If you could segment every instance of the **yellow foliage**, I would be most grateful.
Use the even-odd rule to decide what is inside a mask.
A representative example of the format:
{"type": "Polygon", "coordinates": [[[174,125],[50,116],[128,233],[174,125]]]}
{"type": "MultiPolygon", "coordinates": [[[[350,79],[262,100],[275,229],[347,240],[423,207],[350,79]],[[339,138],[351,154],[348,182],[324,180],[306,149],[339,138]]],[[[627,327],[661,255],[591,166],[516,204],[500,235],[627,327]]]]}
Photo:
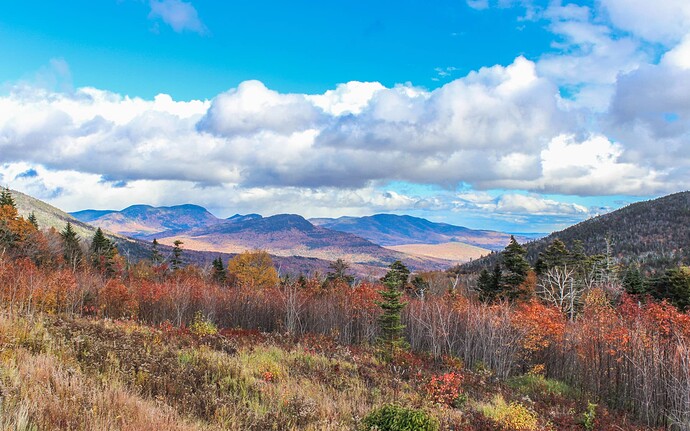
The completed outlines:
{"type": "Polygon", "coordinates": [[[266,251],[256,250],[242,252],[230,260],[228,264],[228,272],[236,284],[247,287],[256,288],[267,288],[272,287],[278,284],[279,278],[270,256],[266,251]]]}
{"type": "Polygon", "coordinates": [[[513,401],[508,405],[500,394],[495,396],[491,403],[481,403],[476,408],[485,416],[500,424],[503,429],[518,431],[536,431],[539,427],[539,423],[537,414],[520,403],[513,401]]]}

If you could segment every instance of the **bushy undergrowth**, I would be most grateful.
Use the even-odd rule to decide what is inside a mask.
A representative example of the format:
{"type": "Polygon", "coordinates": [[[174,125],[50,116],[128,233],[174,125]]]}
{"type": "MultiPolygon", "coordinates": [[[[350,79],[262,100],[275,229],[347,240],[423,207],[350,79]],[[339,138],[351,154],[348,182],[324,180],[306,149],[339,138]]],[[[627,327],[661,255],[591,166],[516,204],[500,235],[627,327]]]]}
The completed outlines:
{"type": "Polygon", "coordinates": [[[364,418],[362,431],[437,431],[439,428],[439,421],[428,413],[422,410],[407,408],[394,404],[387,404],[373,411],[364,418]]]}

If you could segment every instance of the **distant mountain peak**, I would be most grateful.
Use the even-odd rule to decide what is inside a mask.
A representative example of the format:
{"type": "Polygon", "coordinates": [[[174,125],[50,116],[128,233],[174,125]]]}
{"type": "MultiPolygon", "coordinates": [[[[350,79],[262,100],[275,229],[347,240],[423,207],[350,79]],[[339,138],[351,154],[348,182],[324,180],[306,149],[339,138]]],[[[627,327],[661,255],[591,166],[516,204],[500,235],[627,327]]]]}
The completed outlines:
{"type": "Polygon", "coordinates": [[[263,218],[260,214],[252,213],[243,215],[239,213],[227,218],[226,220],[235,221],[244,221],[255,220],[263,218]]]}
{"type": "Polygon", "coordinates": [[[311,220],[314,224],[334,230],[351,233],[385,246],[395,246],[409,244],[438,244],[452,242],[460,242],[479,247],[495,250],[501,250],[508,242],[511,235],[501,232],[482,230],[475,230],[446,223],[433,222],[423,218],[407,215],[401,215],[386,213],[381,213],[368,216],[358,217],[345,216],[335,219],[320,218],[311,220]]]}

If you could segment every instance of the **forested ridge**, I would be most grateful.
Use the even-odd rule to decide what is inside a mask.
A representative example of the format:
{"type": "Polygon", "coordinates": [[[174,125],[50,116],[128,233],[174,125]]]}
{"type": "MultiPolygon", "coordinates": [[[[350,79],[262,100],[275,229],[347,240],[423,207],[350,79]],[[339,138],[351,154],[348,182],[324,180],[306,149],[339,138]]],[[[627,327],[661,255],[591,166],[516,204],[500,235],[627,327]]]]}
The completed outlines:
{"type": "MultiPolygon", "coordinates": [[[[586,220],[561,231],[555,232],[544,238],[525,244],[528,260],[534,264],[542,252],[556,239],[563,241],[568,248],[574,248],[579,244],[584,252],[591,255],[607,253],[607,242],[611,256],[624,266],[633,263],[639,264],[643,271],[650,273],[673,266],[690,263],[690,192],[685,191],[652,200],[634,203],[615,211],[586,220]]],[[[467,271],[477,271],[485,267],[493,267],[498,255],[496,253],[463,265],[467,271]]]]}

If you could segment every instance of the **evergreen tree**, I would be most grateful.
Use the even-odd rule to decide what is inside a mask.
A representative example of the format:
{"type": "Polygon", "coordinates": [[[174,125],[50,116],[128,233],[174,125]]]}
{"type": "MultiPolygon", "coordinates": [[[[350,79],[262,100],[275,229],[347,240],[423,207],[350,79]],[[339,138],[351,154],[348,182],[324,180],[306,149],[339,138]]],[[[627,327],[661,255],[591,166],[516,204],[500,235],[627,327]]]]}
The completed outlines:
{"type": "Polygon", "coordinates": [[[159,250],[159,245],[158,240],[154,238],[152,243],[151,252],[151,260],[154,265],[160,265],[163,261],[163,257],[159,250]]]}
{"type": "Polygon", "coordinates": [[[531,268],[525,257],[526,251],[515,239],[511,234],[510,242],[502,253],[502,263],[507,273],[501,276],[504,294],[507,298],[512,300],[516,299],[522,295],[521,286],[524,283],[531,268]]]}
{"type": "Polygon", "coordinates": [[[686,267],[677,267],[666,270],[663,276],[653,278],[650,282],[648,292],[657,299],[665,299],[677,307],[682,311],[686,311],[690,306],[690,268],[686,267]]]}
{"type": "Polygon", "coordinates": [[[390,270],[386,274],[381,280],[385,284],[391,283],[395,286],[402,291],[407,284],[410,273],[410,270],[398,259],[389,266],[390,270]]]}
{"type": "Polygon", "coordinates": [[[174,246],[172,251],[173,255],[171,261],[171,268],[174,270],[180,269],[182,262],[182,249],[181,247],[184,243],[180,240],[175,240],[173,244],[174,246]]]}
{"type": "Polygon", "coordinates": [[[485,269],[481,270],[477,284],[477,287],[479,298],[482,302],[486,302],[490,303],[495,301],[501,297],[502,289],[501,284],[502,272],[499,264],[495,264],[492,273],[485,269]]]}
{"type": "Polygon", "coordinates": [[[226,270],[225,269],[221,258],[220,256],[213,260],[212,265],[213,268],[212,279],[221,284],[224,284],[227,278],[226,270]]]}
{"type": "Polygon", "coordinates": [[[80,238],[74,230],[70,222],[67,222],[66,226],[60,234],[63,241],[63,255],[66,263],[74,270],[82,262],[83,254],[80,243],[80,238]]]}
{"type": "Polygon", "coordinates": [[[350,285],[354,282],[354,277],[348,273],[349,268],[350,268],[349,264],[339,257],[337,260],[329,264],[329,271],[326,277],[326,282],[331,283],[340,281],[350,285]]]}
{"type": "Polygon", "coordinates": [[[34,212],[32,211],[28,218],[28,221],[37,229],[39,228],[37,220],[34,212]]]}
{"type": "Polygon", "coordinates": [[[105,236],[100,226],[96,231],[92,239],[91,245],[89,250],[91,255],[91,262],[94,268],[98,269],[104,273],[109,275],[113,273],[114,259],[117,251],[115,245],[109,240],[105,236]]]}
{"type": "Polygon", "coordinates": [[[555,267],[562,267],[567,264],[568,265],[572,264],[573,257],[563,242],[559,239],[554,239],[544,251],[539,253],[539,256],[535,265],[535,270],[538,275],[540,275],[555,267]]]}
{"type": "Polygon", "coordinates": [[[10,206],[15,209],[16,209],[16,204],[9,189],[4,187],[0,193],[0,206],[10,206]]]}
{"type": "Polygon", "coordinates": [[[632,294],[642,294],[647,293],[644,284],[644,280],[640,271],[639,266],[635,264],[628,265],[628,267],[623,278],[622,283],[623,287],[627,293],[632,294]]]}
{"type": "Polygon", "coordinates": [[[379,325],[381,333],[380,341],[384,355],[388,360],[392,359],[395,350],[401,348],[405,348],[406,344],[402,336],[402,332],[405,327],[401,321],[401,311],[406,306],[406,302],[402,301],[403,289],[407,281],[409,274],[409,269],[399,261],[395,261],[390,267],[391,268],[382,280],[386,289],[379,292],[383,300],[375,302],[384,311],[379,318],[379,325]]]}
{"type": "Polygon", "coordinates": [[[412,279],[410,284],[412,285],[412,289],[416,295],[422,299],[424,299],[426,291],[428,290],[430,286],[428,281],[423,278],[423,277],[419,275],[415,275],[412,279]]]}

